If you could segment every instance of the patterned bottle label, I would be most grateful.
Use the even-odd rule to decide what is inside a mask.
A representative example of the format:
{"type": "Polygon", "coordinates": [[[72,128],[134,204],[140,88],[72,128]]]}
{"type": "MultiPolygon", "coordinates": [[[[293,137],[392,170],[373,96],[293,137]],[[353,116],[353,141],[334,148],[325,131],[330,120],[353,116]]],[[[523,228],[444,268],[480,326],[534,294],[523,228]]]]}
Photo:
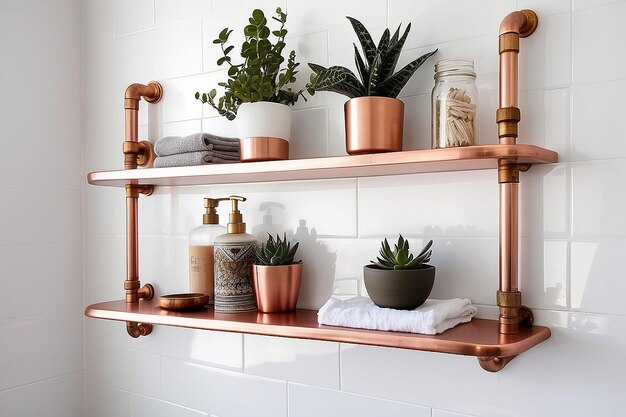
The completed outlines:
{"type": "Polygon", "coordinates": [[[222,312],[232,312],[253,311],[257,309],[256,300],[252,286],[251,274],[252,270],[251,266],[256,261],[255,244],[250,242],[223,242],[221,243],[215,243],[214,249],[215,257],[215,311],[222,312]]]}

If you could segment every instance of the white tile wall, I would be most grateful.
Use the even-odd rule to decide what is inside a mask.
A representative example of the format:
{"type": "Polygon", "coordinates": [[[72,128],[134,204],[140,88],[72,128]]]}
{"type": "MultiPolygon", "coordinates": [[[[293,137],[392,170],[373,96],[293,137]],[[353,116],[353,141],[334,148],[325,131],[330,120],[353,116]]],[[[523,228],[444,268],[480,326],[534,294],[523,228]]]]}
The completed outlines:
{"type": "MultiPolygon", "coordinates": [[[[128,339],[123,324],[87,320],[85,340],[86,416],[239,416],[380,415],[452,417],[619,415],[625,404],[620,391],[623,369],[615,359],[625,347],[622,273],[618,260],[625,247],[624,199],[618,185],[626,164],[619,112],[626,56],[621,45],[625,1],[605,0],[490,0],[486,2],[382,0],[332,2],[213,0],[113,2],[83,1],[84,148],[84,171],[121,168],[119,146],[123,136],[122,92],[128,84],[158,79],[166,87],[162,104],[141,112],[141,132],[153,141],[164,135],[184,135],[200,130],[235,136],[235,126],[193,99],[194,91],[207,91],[223,78],[223,69],[215,65],[221,51],[211,42],[223,27],[234,28],[233,43],[240,43],[242,26],[255,6],[270,15],[277,4],[288,10],[289,47],[297,50],[301,64],[298,85],[303,86],[310,73],[305,62],[353,67],[352,42],[356,41],[345,15],[353,16],[364,22],[377,40],[386,26],[413,23],[400,66],[436,47],[440,51],[419,70],[400,95],[406,104],[404,149],[426,149],[430,143],[430,98],[434,63],[441,58],[472,57],[475,62],[480,98],[480,143],[497,143],[494,118],[498,97],[497,29],[504,14],[517,8],[534,8],[541,22],[534,36],[521,40],[520,142],[556,149],[562,163],[535,167],[523,175],[521,190],[521,252],[520,281],[525,303],[534,309],[537,323],[552,327],[553,338],[517,358],[498,374],[485,373],[473,358],[401,350],[159,327],[148,338],[128,339]],[[148,370],[140,376],[128,372],[140,365],[148,370]]],[[[201,221],[202,197],[241,194],[249,198],[242,208],[249,232],[259,236],[285,232],[300,239],[305,272],[299,306],[317,309],[332,293],[344,296],[363,294],[362,265],[375,255],[381,238],[403,233],[416,248],[426,239],[435,238],[433,261],[438,270],[433,297],[469,297],[480,306],[480,317],[496,317],[498,194],[493,170],[394,177],[163,189],[141,201],[141,277],[163,293],[187,290],[186,235],[201,221]]],[[[123,191],[84,186],[83,200],[85,228],[85,302],[122,297],[124,213],[123,191]]],[[[291,157],[345,155],[343,110],[344,96],[320,92],[294,108],[291,157]]],[[[55,193],[48,195],[57,224],[0,221],[12,272],[20,266],[13,254],[43,227],[43,243],[80,244],[79,209],[70,207],[55,193]]],[[[0,205],[14,213],[38,214],[27,192],[5,191],[0,178],[0,205]]],[[[66,163],[44,165],[68,182],[75,181],[78,157],[69,151],[66,163]]],[[[22,173],[20,187],[35,181],[11,160],[1,164],[22,173]]],[[[0,307],[1,317],[13,317],[19,306],[12,302],[0,307]]],[[[59,262],[73,262],[74,257],[59,255],[59,262]]],[[[80,208],[80,193],[70,198],[80,208]]],[[[55,132],[67,125],[54,122],[55,132]]]]}
{"type": "Polygon", "coordinates": [[[245,372],[256,375],[302,383],[309,385],[335,389],[339,389],[339,344],[328,342],[297,339],[292,339],[253,335],[244,335],[245,348],[244,354],[245,372]]]}
{"type": "MultiPolygon", "coordinates": [[[[0,85],[3,92],[0,101],[0,143],[3,149],[0,156],[0,416],[33,417],[38,416],[71,417],[84,415],[83,358],[82,200],[82,29],[80,0],[39,1],[24,2],[9,1],[0,3],[0,85]]],[[[112,25],[108,35],[113,38],[112,25]]]]}

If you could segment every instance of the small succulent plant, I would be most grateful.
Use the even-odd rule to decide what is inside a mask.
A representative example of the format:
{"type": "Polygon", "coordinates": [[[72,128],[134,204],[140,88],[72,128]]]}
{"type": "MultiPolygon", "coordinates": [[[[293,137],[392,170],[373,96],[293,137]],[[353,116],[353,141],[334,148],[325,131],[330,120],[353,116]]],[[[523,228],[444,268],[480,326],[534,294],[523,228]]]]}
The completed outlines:
{"type": "Polygon", "coordinates": [[[256,9],[252,12],[252,16],[248,19],[249,23],[243,30],[245,38],[240,50],[240,54],[244,61],[240,63],[234,63],[230,54],[234,49],[235,45],[226,45],[233,30],[228,28],[223,29],[213,43],[221,46],[223,56],[218,59],[217,64],[221,66],[225,64],[228,66],[228,80],[217,84],[225,89],[224,96],[217,98],[217,90],[213,89],[206,93],[196,92],[195,98],[211,106],[221,115],[230,120],[235,119],[240,104],[247,102],[269,101],[293,106],[301,95],[306,100],[303,93],[305,89],[293,90],[287,85],[295,82],[299,64],[296,60],[296,54],[293,50],[287,54],[287,61],[284,56],[285,40],[288,32],[285,27],[287,16],[279,7],[272,19],[280,25],[279,29],[273,31],[267,26],[268,21],[262,10],[256,9]],[[275,40],[269,39],[272,34],[275,40]]]}
{"type": "Polygon", "coordinates": [[[268,233],[268,238],[267,242],[256,249],[258,264],[271,266],[288,265],[301,262],[302,261],[294,262],[294,258],[300,242],[296,242],[292,247],[290,242],[287,241],[286,234],[284,234],[283,239],[277,234],[275,238],[268,233]]]}
{"type": "Polygon", "coordinates": [[[411,62],[395,73],[395,69],[401,52],[410,30],[410,23],[406,28],[404,32],[400,37],[400,25],[392,36],[388,27],[384,32],[377,46],[368,31],[360,21],[347,16],[358,38],[365,58],[364,60],[355,43],[354,45],[356,66],[361,80],[350,70],[342,66],[333,66],[326,68],[317,64],[309,63],[309,67],[313,70],[314,74],[311,85],[311,91],[330,91],[345,95],[351,98],[366,96],[378,96],[395,98],[406,84],[415,72],[428,58],[434,54],[437,50],[427,53],[411,62]]]}
{"type": "Polygon", "coordinates": [[[399,235],[398,241],[394,246],[393,252],[386,238],[381,243],[380,255],[376,261],[371,261],[373,264],[382,269],[391,270],[418,269],[424,268],[424,264],[430,260],[432,250],[430,249],[433,243],[432,239],[424,246],[420,253],[416,256],[410,253],[408,240],[399,235]]]}

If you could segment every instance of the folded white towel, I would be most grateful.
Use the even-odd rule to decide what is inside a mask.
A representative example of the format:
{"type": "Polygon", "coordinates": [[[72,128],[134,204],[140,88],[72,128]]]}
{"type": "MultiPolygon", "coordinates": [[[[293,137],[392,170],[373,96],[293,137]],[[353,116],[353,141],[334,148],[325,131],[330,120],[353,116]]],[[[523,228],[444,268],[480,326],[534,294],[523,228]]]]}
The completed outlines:
{"type": "Polygon", "coordinates": [[[330,298],[318,312],[318,323],[326,325],[360,328],[366,329],[403,332],[427,334],[431,335],[441,333],[461,323],[469,322],[477,313],[476,307],[472,305],[470,300],[457,298],[446,300],[429,299],[421,306],[414,310],[399,310],[378,307],[368,297],[356,297],[345,300],[330,298]]]}

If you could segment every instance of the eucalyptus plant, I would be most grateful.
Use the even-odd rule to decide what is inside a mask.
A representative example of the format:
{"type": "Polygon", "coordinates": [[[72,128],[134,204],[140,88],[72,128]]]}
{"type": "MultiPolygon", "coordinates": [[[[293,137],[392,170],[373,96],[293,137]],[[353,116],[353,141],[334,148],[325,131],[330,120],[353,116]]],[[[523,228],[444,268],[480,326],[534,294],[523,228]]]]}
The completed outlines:
{"type": "Polygon", "coordinates": [[[245,39],[241,47],[240,54],[244,61],[240,63],[234,63],[231,54],[236,46],[227,44],[233,30],[228,28],[223,29],[212,43],[220,45],[223,56],[216,61],[219,66],[228,65],[228,80],[217,84],[225,89],[225,94],[217,99],[217,90],[213,89],[206,93],[195,92],[195,98],[212,106],[221,115],[230,120],[235,119],[239,107],[242,103],[264,101],[293,105],[301,95],[306,100],[303,94],[305,89],[294,91],[287,85],[295,82],[299,64],[296,60],[296,54],[294,50],[289,53],[286,63],[283,54],[286,45],[285,40],[288,32],[285,27],[287,16],[279,7],[272,19],[279,23],[279,28],[273,31],[267,26],[268,21],[261,9],[255,9],[249,19],[249,24],[244,27],[243,31],[245,39]]]}
{"type": "Polygon", "coordinates": [[[426,263],[430,260],[432,252],[431,248],[433,241],[431,240],[424,246],[419,254],[415,257],[410,251],[409,242],[400,235],[392,250],[386,238],[381,242],[380,255],[376,261],[371,261],[373,264],[382,269],[391,270],[418,269],[424,268],[426,263]]]}
{"type": "MultiPolygon", "coordinates": [[[[295,263],[294,258],[300,242],[296,242],[292,247],[291,242],[287,241],[286,234],[284,234],[283,239],[277,234],[275,240],[273,236],[268,233],[268,238],[267,242],[256,249],[258,264],[263,265],[277,266],[282,265],[289,265],[295,263]]],[[[296,263],[302,262],[301,260],[296,263]]]]}
{"type": "Polygon", "coordinates": [[[311,86],[314,91],[330,91],[345,95],[350,98],[365,96],[378,96],[395,98],[420,66],[438,50],[429,52],[414,60],[395,73],[395,71],[399,57],[412,25],[408,25],[400,37],[401,24],[392,35],[387,27],[377,45],[364,25],[356,19],[347,16],[358,38],[364,57],[354,43],[356,66],[359,74],[359,78],[350,70],[342,66],[333,66],[326,68],[318,64],[308,63],[315,75],[311,86]]]}

